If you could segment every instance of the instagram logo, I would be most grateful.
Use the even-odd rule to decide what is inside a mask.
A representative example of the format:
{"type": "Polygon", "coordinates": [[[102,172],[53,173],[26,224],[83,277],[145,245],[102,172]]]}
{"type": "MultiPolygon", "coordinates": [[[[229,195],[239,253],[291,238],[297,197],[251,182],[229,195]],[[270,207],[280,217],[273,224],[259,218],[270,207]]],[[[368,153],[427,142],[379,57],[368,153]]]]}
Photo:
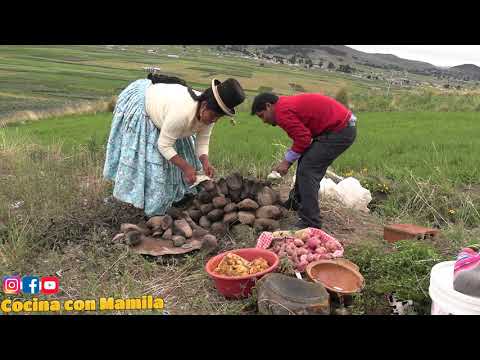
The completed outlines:
{"type": "Polygon", "coordinates": [[[4,276],[3,281],[3,292],[6,294],[19,294],[21,287],[21,280],[20,276],[4,276]]]}
{"type": "Polygon", "coordinates": [[[41,292],[44,294],[54,294],[58,292],[59,288],[59,281],[57,277],[53,276],[48,276],[50,277],[42,277],[40,280],[40,284],[41,292]]]}

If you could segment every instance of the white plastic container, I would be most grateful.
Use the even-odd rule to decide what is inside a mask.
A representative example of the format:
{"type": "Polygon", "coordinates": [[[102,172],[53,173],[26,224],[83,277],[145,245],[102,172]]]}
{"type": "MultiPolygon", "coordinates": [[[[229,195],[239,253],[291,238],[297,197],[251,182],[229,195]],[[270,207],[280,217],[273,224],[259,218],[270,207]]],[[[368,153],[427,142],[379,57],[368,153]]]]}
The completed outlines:
{"type": "Polygon", "coordinates": [[[453,278],[455,261],[449,261],[436,264],[431,271],[429,294],[432,300],[431,315],[480,315],[480,298],[466,295],[454,290],[453,285],[453,278]]]}

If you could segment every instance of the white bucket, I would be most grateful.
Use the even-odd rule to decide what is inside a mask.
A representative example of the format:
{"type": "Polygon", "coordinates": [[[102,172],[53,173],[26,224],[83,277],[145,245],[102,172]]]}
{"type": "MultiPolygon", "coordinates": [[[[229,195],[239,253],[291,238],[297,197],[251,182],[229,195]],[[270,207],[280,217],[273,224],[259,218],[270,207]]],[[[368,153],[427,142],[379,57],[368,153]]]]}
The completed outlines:
{"type": "Polygon", "coordinates": [[[455,261],[448,261],[437,264],[432,268],[431,273],[429,291],[429,295],[432,300],[431,315],[480,315],[480,297],[474,297],[463,294],[454,290],[453,285],[453,278],[455,261]]]}

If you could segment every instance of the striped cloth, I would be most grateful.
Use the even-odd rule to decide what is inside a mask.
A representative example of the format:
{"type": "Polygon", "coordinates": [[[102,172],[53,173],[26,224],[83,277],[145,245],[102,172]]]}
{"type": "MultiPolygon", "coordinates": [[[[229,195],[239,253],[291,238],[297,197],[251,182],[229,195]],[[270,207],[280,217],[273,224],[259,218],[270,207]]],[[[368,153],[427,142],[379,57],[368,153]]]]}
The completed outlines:
{"type": "Polygon", "coordinates": [[[464,294],[476,297],[480,297],[480,252],[475,251],[473,248],[464,248],[458,255],[454,267],[454,274],[453,285],[455,290],[464,294]]]}

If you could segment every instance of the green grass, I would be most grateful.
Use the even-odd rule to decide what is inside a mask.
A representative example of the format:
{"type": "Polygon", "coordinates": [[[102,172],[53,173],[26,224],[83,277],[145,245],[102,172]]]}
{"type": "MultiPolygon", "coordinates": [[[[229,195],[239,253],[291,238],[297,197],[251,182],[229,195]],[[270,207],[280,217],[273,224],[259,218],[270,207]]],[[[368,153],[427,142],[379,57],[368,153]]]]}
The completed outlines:
{"type": "MultiPolygon", "coordinates": [[[[480,124],[475,113],[402,112],[400,113],[358,113],[358,136],[355,144],[337,160],[334,165],[337,171],[344,174],[353,171],[354,176],[369,174],[382,176],[388,179],[399,181],[410,178],[410,174],[425,179],[442,180],[447,179],[454,184],[478,183],[480,176],[477,155],[480,150],[480,139],[474,135],[480,131],[480,124]]],[[[212,161],[220,167],[226,169],[237,168],[246,173],[249,169],[256,168],[264,175],[292,142],[281,129],[263,124],[257,117],[253,117],[246,113],[240,113],[237,117],[237,125],[233,127],[227,118],[222,118],[216,126],[212,134],[210,154],[212,161]]],[[[32,122],[22,125],[14,124],[5,129],[7,136],[28,135],[40,144],[63,143],[65,150],[69,151],[76,145],[85,144],[93,139],[99,144],[108,137],[112,114],[103,113],[95,115],[70,116],[32,122]]]]}
{"type": "MultiPolygon", "coordinates": [[[[478,209],[480,198],[476,191],[464,191],[465,186],[479,184],[480,172],[476,155],[480,150],[480,140],[474,135],[479,132],[480,123],[476,119],[476,113],[451,113],[443,112],[385,113],[358,113],[358,135],[356,143],[332,164],[334,171],[343,176],[354,176],[373,193],[375,211],[390,221],[404,220],[427,225],[463,224],[468,227],[480,225],[480,215],[478,209]]],[[[220,174],[229,174],[233,168],[245,175],[265,177],[282,158],[291,141],[281,129],[263,124],[259,119],[246,113],[239,113],[235,127],[225,118],[220,120],[213,132],[210,148],[210,160],[220,174]]],[[[101,149],[109,135],[112,113],[82,116],[78,115],[31,122],[24,125],[12,124],[3,130],[7,137],[28,136],[31,142],[45,145],[61,143],[63,152],[73,153],[80,148],[101,149]]]]}
{"type": "Polygon", "coordinates": [[[355,296],[355,314],[374,313],[387,308],[385,295],[395,293],[397,297],[403,300],[413,300],[416,313],[424,315],[430,313],[431,304],[428,293],[430,274],[432,266],[439,262],[448,260],[452,258],[440,255],[432,244],[416,242],[409,240],[404,240],[391,245],[386,245],[368,243],[360,244],[348,248],[344,256],[359,266],[365,280],[365,288],[363,292],[355,296]]]}
{"type": "Polygon", "coordinates": [[[104,143],[109,131],[112,118],[112,114],[108,113],[93,115],[75,115],[63,117],[56,117],[45,120],[28,122],[24,125],[13,124],[9,126],[5,129],[7,136],[11,137],[22,136],[26,136],[30,138],[35,142],[42,145],[61,144],[64,151],[71,152],[74,148],[92,141],[92,139],[98,143],[104,143]]]}

